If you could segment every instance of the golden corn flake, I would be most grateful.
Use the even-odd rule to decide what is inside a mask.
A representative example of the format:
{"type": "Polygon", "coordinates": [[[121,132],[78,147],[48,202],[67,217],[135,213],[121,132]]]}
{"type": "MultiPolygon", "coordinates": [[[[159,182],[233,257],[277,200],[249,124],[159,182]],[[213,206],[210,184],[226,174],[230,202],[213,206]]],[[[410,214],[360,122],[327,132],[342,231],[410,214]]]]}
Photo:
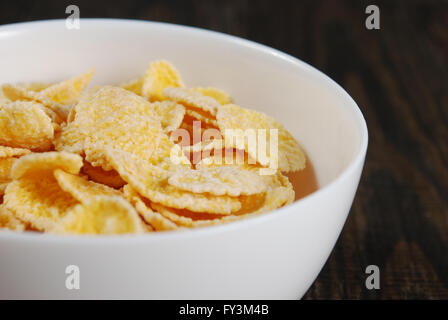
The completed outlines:
{"type": "Polygon", "coordinates": [[[19,87],[23,87],[25,89],[29,91],[39,92],[51,86],[53,84],[49,83],[36,82],[32,82],[30,83],[18,84],[19,87]]]}
{"type": "Polygon", "coordinates": [[[14,101],[33,102],[39,103],[43,111],[56,123],[52,124],[57,128],[56,124],[61,124],[64,120],[61,116],[56,113],[53,109],[64,108],[64,112],[66,112],[64,107],[50,101],[47,98],[38,96],[37,91],[43,88],[43,84],[33,84],[21,85],[11,85],[7,84],[2,86],[2,90],[0,92],[0,105],[3,104],[14,101]]]}
{"type": "Polygon", "coordinates": [[[158,101],[166,99],[163,92],[165,88],[172,87],[184,87],[184,84],[178,71],[170,62],[163,60],[159,60],[150,63],[144,78],[142,90],[143,95],[147,97],[151,101],[158,101]]]}
{"type": "Polygon", "coordinates": [[[61,189],[72,195],[75,199],[82,203],[86,204],[88,202],[93,200],[97,197],[102,196],[113,196],[117,197],[121,196],[121,192],[118,191],[105,185],[89,181],[79,176],[67,173],[59,169],[54,171],[54,175],[61,189]]]}
{"type": "Polygon", "coordinates": [[[75,103],[78,99],[82,91],[86,88],[94,74],[94,69],[92,69],[87,72],[60,83],[54,84],[38,92],[52,101],[63,105],[67,105],[75,103]]]}
{"type": "Polygon", "coordinates": [[[135,209],[124,199],[120,197],[100,196],[86,203],[75,205],[49,232],[59,234],[82,234],[101,235],[122,234],[131,233],[136,234],[145,232],[146,228],[140,219],[135,209]]]}
{"type": "Polygon", "coordinates": [[[206,194],[198,194],[182,190],[173,186],[168,184],[168,171],[136,158],[129,154],[110,149],[105,151],[108,155],[108,159],[111,164],[124,180],[130,184],[138,193],[152,201],[171,207],[181,209],[185,208],[192,211],[213,213],[220,214],[229,214],[240,209],[241,205],[237,198],[225,196],[214,196],[206,194]]]}
{"type": "Polygon", "coordinates": [[[124,89],[132,92],[136,94],[141,96],[142,94],[142,90],[144,79],[144,77],[140,77],[142,78],[135,79],[121,85],[119,86],[124,89]]]}
{"type": "Polygon", "coordinates": [[[121,88],[115,87],[102,87],[89,99],[83,100],[75,106],[74,120],[61,130],[62,132],[55,145],[56,149],[77,152],[84,150],[86,156],[86,160],[94,166],[100,166],[106,170],[112,169],[101,152],[102,146],[111,145],[118,149],[133,153],[144,159],[150,159],[158,149],[164,147],[162,143],[164,133],[160,121],[150,103],[141,97],[121,88]]]}
{"type": "Polygon", "coordinates": [[[211,97],[212,98],[218,102],[223,105],[232,103],[232,99],[230,95],[223,91],[217,88],[211,87],[194,87],[196,88],[192,88],[192,90],[200,93],[205,96],[211,97]]]}
{"type": "Polygon", "coordinates": [[[156,211],[160,214],[174,223],[179,227],[194,228],[204,227],[209,226],[222,224],[248,218],[251,214],[234,215],[220,216],[214,215],[210,215],[206,213],[200,213],[192,212],[185,210],[181,210],[167,207],[156,203],[152,203],[151,205],[154,211],[156,211]]]}
{"type": "Polygon", "coordinates": [[[52,140],[54,136],[54,129],[51,120],[44,111],[41,104],[33,102],[16,101],[0,105],[0,144],[6,146],[17,148],[24,148],[41,151],[49,150],[52,146],[52,140]]]}
{"type": "Polygon", "coordinates": [[[257,174],[260,179],[262,179],[266,188],[266,196],[263,202],[260,206],[249,203],[254,200],[257,202],[261,199],[253,196],[244,198],[242,202],[242,207],[238,214],[251,212],[256,213],[261,213],[276,209],[293,201],[295,194],[293,187],[288,178],[278,171],[274,174],[268,175],[258,175],[260,166],[252,164],[246,154],[237,150],[232,150],[233,152],[218,154],[208,158],[202,159],[196,166],[196,168],[213,167],[223,168],[228,167],[236,167],[257,174]]]}
{"type": "Polygon", "coordinates": [[[152,210],[150,206],[146,203],[150,201],[143,198],[129,185],[124,186],[123,190],[125,198],[133,204],[137,211],[141,216],[144,221],[150,225],[157,231],[162,231],[178,229],[178,227],[176,224],[159,213],[152,210]]]}
{"type": "Polygon", "coordinates": [[[92,181],[103,184],[113,188],[119,188],[125,185],[126,183],[115,170],[110,170],[108,171],[104,170],[100,167],[93,167],[89,162],[85,162],[82,168],[82,172],[88,176],[92,181]]]}
{"type": "Polygon", "coordinates": [[[2,87],[2,94],[4,98],[8,99],[8,101],[15,101],[19,100],[32,101],[36,100],[37,98],[34,91],[28,89],[26,86],[20,85],[4,84],[2,87]]]}
{"type": "Polygon", "coordinates": [[[236,167],[224,166],[220,167],[205,167],[195,170],[178,170],[167,179],[169,184],[180,189],[196,193],[207,193],[218,196],[227,195],[235,197],[242,195],[250,195],[266,191],[266,186],[263,180],[257,173],[236,167]]]}
{"type": "Polygon", "coordinates": [[[23,231],[26,229],[26,225],[21,221],[14,216],[12,212],[10,212],[3,204],[1,205],[0,206],[0,229],[7,229],[15,231],[23,231]]]}
{"type": "Polygon", "coordinates": [[[11,169],[17,158],[0,158],[0,182],[10,181],[11,179],[11,169]]]}
{"type": "Polygon", "coordinates": [[[261,207],[256,210],[251,212],[251,214],[258,214],[267,212],[281,207],[291,203],[294,201],[295,193],[293,187],[288,178],[279,172],[277,174],[271,175],[266,175],[262,176],[268,186],[268,189],[266,193],[266,197],[261,207]]]}
{"type": "Polygon", "coordinates": [[[63,122],[66,118],[70,108],[70,106],[66,106],[52,101],[48,98],[39,92],[36,92],[29,90],[24,86],[7,84],[2,86],[3,93],[8,99],[12,101],[31,102],[38,103],[44,106],[44,110],[47,114],[50,117],[59,124],[63,122]]]}
{"type": "Polygon", "coordinates": [[[14,148],[0,145],[0,158],[19,157],[23,155],[28,154],[31,152],[29,149],[19,148],[14,148]]]}
{"type": "Polygon", "coordinates": [[[69,173],[78,174],[83,163],[82,159],[83,158],[76,154],[65,152],[59,152],[51,151],[53,152],[38,153],[34,153],[26,155],[17,160],[14,164],[11,171],[11,175],[13,179],[18,179],[27,176],[32,176],[42,174],[48,174],[48,170],[52,176],[52,170],[61,169],[69,173]]]}
{"type": "Polygon", "coordinates": [[[2,87],[4,95],[12,101],[21,100],[25,100],[39,102],[55,112],[62,118],[62,120],[66,119],[71,108],[71,104],[75,103],[82,92],[88,84],[93,76],[94,70],[92,70],[63,82],[47,86],[48,85],[29,84],[31,85],[5,85],[2,87]]]}
{"type": "Polygon", "coordinates": [[[271,180],[272,184],[266,193],[245,197],[241,199],[244,204],[240,211],[232,215],[219,216],[218,219],[206,213],[198,213],[185,210],[181,210],[168,207],[155,203],[150,203],[153,209],[168,219],[180,226],[191,228],[203,227],[222,224],[249,218],[281,207],[291,203],[294,199],[294,193],[292,186],[287,178],[280,174],[271,180]]]}
{"type": "MultiPolygon", "coordinates": [[[[177,225],[181,227],[194,228],[203,227],[222,224],[240,220],[248,218],[258,214],[260,213],[247,213],[236,215],[229,215],[223,216],[211,215],[207,213],[201,213],[193,212],[186,210],[181,210],[167,207],[156,203],[152,203],[151,205],[153,209],[177,225]]],[[[258,195],[254,198],[261,198],[258,195]]]]}
{"type": "Polygon", "coordinates": [[[8,183],[12,181],[11,174],[11,169],[14,163],[17,159],[15,158],[0,158],[0,195],[3,195],[8,183]]]}
{"type": "Polygon", "coordinates": [[[217,119],[219,128],[226,139],[226,130],[231,129],[251,130],[266,129],[266,153],[269,162],[260,162],[262,160],[257,154],[257,148],[250,148],[246,141],[246,150],[250,156],[257,160],[263,165],[269,165],[270,161],[275,161],[277,158],[274,154],[270,154],[270,141],[271,143],[270,129],[278,129],[278,167],[283,172],[295,171],[303,169],[306,161],[304,152],[298,143],[284,127],[266,114],[237,106],[233,104],[221,106],[218,112],[217,119]]]}
{"type": "Polygon", "coordinates": [[[63,151],[80,154],[84,153],[84,142],[87,136],[81,132],[79,127],[69,123],[62,126],[61,131],[55,133],[55,138],[53,141],[54,148],[59,151],[63,151]]]}
{"type": "Polygon", "coordinates": [[[55,178],[47,172],[39,175],[37,171],[34,175],[11,181],[7,186],[4,197],[4,203],[7,209],[11,211],[14,215],[24,222],[28,223],[34,228],[41,231],[45,231],[51,229],[66,213],[70,209],[78,203],[71,195],[61,189],[55,178]]]}
{"type": "MultiPolygon", "coordinates": [[[[157,203],[151,203],[153,210],[175,225],[179,227],[186,227],[190,228],[197,227],[200,220],[195,218],[196,215],[202,216],[205,215],[201,213],[189,212],[191,214],[187,214],[188,211],[171,208],[162,205],[157,203]]],[[[209,219],[204,220],[206,221],[220,221],[222,216],[212,215],[208,215],[209,219]]]]}
{"type": "Polygon", "coordinates": [[[206,96],[198,92],[185,88],[177,88],[167,87],[163,92],[166,97],[171,100],[184,105],[187,109],[200,110],[210,113],[211,116],[215,116],[220,106],[220,104],[214,99],[212,97],[206,96]]]}
{"type": "Polygon", "coordinates": [[[52,120],[52,124],[55,132],[59,131],[61,127],[66,119],[62,117],[57,113],[51,109],[45,106],[42,107],[44,108],[42,108],[46,115],[52,120]]]}
{"type": "Polygon", "coordinates": [[[155,102],[151,104],[152,107],[159,118],[160,118],[162,127],[165,132],[170,132],[175,130],[179,128],[181,124],[185,114],[185,107],[181,105],[174,102],[168,101],[163,101],[161,102],[155,102]]]}

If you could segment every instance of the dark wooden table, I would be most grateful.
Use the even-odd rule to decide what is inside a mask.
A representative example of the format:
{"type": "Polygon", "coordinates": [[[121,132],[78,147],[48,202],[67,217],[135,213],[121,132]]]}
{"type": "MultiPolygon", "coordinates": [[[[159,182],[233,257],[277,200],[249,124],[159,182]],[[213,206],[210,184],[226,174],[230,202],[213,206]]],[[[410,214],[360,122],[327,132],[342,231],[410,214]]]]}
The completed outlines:
{"type": "Polygon", "coordinates": [[[348,220],[331,256],[314,284],[306,294],[305,299],[448,299],[448,40],[448,1],[411,0],[367,1],[242,1],[143,1],[125,0],[116,5],[106,1],[57,1],[53,3],[38,1],[16,1],[0,2],[0,24],[23,21],[66,17],[65,8],[68,4],[78,4],[82,17],[113,17],[155,20],[195,26],[224,32],[266,44],[298,57],[323,71],[344,87],[358,103],[367,120],[370,136],[370,143],[365,168],[358,193],[348,220]],[[378,265],[381,272],[381,290],[367,290],[365,286],[365,267],[371,264],[378,265]],[[367,30],[365,26],[365,7],[370,4],[377,4],[380,10],[380,30],[367,30]]]}

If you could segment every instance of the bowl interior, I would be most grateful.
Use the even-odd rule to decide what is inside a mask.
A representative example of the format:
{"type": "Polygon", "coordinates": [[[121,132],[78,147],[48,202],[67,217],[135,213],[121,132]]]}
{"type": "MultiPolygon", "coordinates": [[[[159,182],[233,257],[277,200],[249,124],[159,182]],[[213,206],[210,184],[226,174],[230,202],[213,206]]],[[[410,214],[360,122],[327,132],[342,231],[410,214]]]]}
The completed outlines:
{"type": "Polygon", "coordinates": [[[13,25],[0,28],[0,83],[7,83],[34,81],[58,81],[83,72],[92,67],[97,68],[93,84],[118,84],[137,77],[144,72],[149,61],[163,58],[171,61],[177,66],[188,86],[215,86],[223,89],[233,96],[237,104],[265,112],[281,122],[305,148],[315,168],[319,185],[325,186],[338,176],[361,150],[366,136],[362,116],[349,96],[328,78],[311,67],[293,58],[263,46],[221,34],[189,28],[157,23],[111,20],[82,20],[80,30],[66,30],[64,19],[55,21],[13,25]]]}

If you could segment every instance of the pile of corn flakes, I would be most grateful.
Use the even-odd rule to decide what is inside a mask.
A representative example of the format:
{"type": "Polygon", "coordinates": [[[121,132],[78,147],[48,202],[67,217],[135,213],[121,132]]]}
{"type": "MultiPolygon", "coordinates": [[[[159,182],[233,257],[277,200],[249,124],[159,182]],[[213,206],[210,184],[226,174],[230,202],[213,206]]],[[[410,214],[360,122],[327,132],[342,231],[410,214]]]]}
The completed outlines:
{"type": "Polygon", "coordinates": [[[285,173],[301,170],[305,167],[305,155],[299,144],[284,127],[266,114],[237,106],[226,92],[212,87],[186,87],[177,69],[165,60],[150,62],[146,74],[121,86],[97,86],[87,87],[93,75],[93,70],[63,82],[54,84],[32,83],[3,85],[0,92],[0,227],[17,231],[33,231],[56,234],[106,234],[139,233],[194,228],[230,222],[276,209],[292,202],[295,194],[292,186],[285,173]],[[263,135],[248,135],[261,130],[263,135]],[[261,154],[257,143],[265,148],[261,154]]]}

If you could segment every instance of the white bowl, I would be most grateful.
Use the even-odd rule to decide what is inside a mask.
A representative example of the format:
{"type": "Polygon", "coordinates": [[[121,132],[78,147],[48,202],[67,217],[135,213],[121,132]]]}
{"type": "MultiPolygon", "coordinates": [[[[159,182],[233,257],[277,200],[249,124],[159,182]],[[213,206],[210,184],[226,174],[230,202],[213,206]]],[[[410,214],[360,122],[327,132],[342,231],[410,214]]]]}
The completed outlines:
{"type": "Polygon", "coordinates": [[[67,298],[232,299],[299,299],[311,285],[327,259],[344,224],[357,188],[366,153],[368,137],[365,120],[356,104],[344,90],[325,75],[300,60],[268,47],[224,34],[169,24],[125,20],[83,19],[79,30],[67,30],[63,20],[14,24],[0,27],[0,82],[55,81],[78,74],[92,67],[96,68],[95,83],[119,83],[136,77],[144,71],[149,61],[162,58],[172,61],[181,72],[186,83],[191,86],[204,85],[216,86],[229,92],[238,104],[266,112],[283,123],[305,148],[315,168],[320,187],[318,191],[288,206],[255,218],[220,226],[194,230],[190,232],[169,232],[134,236],[88,237],[66,237],[0,231],[0,298],[67,298]],[[67,265],[77,265],[80,270],[80,290],[68,290],[65,285],[67,265]]]}

